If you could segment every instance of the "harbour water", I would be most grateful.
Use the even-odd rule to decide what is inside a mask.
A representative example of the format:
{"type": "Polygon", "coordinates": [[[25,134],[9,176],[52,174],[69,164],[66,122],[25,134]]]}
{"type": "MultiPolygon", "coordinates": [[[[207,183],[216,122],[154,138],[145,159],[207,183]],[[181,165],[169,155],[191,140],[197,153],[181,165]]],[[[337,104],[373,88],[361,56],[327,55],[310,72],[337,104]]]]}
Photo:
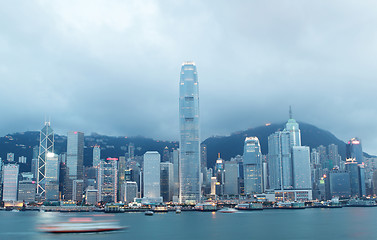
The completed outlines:
{"type": "Polygon", "coordinates": [[[164,239],[198,240],[203,239],[209,240],[214,239],[218,240],[227,239],[334,239],[377,239],[377,208],[356,208],[322,209],[283,210],[239,211],[235,213],[205,212],[183,212],[179,215],[174,212],[156,214],[147,217],[142,213],[128,213],[110,214],[102,218],[117,220],[122,225],[130,227],[122,232],[83,234],[50,234],[38,232],[37,228],[39,224],[51,222],[72,217],[92,217],[93,213],[64,213],[42,212],[16,212],[0,211],[0,240],[15,239],[31,239],[35,240],[50,239],[67,239],[71,240],[80,239],[149,239],[157,240],[164,239]]]}

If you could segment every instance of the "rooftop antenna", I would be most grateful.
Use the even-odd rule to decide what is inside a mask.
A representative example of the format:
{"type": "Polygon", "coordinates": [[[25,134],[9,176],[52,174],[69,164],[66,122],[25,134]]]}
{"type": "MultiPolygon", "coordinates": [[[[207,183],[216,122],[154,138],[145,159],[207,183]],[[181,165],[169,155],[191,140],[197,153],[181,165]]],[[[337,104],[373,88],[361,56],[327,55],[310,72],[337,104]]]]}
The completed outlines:
{"type": "Polygon", "coordinates": [[[289,118],[292,119],[293,119],[292,114],[292,109],[290,104],[289,109],[289,118]]]}

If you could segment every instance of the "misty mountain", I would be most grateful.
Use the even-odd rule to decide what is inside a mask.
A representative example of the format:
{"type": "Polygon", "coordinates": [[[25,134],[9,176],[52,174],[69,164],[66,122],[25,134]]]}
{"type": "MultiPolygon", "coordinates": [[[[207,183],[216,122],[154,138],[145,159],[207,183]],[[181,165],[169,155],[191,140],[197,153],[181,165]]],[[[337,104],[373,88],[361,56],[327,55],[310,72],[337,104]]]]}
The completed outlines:
{"type": "MultiPolygon", "coordinates": [[[[134,143],[135,147],[135,155],[141,156],[147,151],[157,150],[163,156],[163,150],[166,146],[170,149],[178,149],[178,142],[162,141],[146,138],[141,136],[133,137],[118,137],[102,135],[94,133],[85,137],[84,160],[84,165],[89,167],[92,163],[92,151],[94,145],[100,145],[101,149],[101,158],[124,156],[128,149],[129,143],[134,143]]],[[[208,167],[213,167],[217,158],[219,152],[224,160],[228,160],[234,156],[243,154],[243,146],[245,138],[249,136],[255,136],[259,138],[263,155],[268,153],[268,136],[276,131],[284,129],[285,123],[273,124],[266,126],[262,126],[233,133],[228,136],[216,136],[206,139],[203,143],[207,145],[207,149],[208,153],[207,157],[208,167]]],[[[0,157],[5,160],[9,151],[15,153],[15,160],[18,161],[18,157],[23,156],[27,157],[27,164],[20,164],[21,171],[30,171],[31,160],[33,153],[33,147],[38,146],[40,134],[38,131],[28,131],[28,132],[9,134],[0,138],[0,157]]],[[[308,146],[314,148],[320,145],[326,146],[332,143],[338,145],[340,155],[345,159],[345,152],[346,144],[337,138],[330,132],[306,123],[299,123],[301,132],[302,141],[302,145],[308,146]]],[[[67,137],[55,134],[55,154],[66,152],[67,141],[67,137]]]]}

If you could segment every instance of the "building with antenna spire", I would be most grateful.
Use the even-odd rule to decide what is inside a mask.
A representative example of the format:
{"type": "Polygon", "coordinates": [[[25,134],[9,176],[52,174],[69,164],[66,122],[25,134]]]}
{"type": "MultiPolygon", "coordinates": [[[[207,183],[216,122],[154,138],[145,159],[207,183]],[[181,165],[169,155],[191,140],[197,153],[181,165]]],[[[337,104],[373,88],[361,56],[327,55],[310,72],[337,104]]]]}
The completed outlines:
{"type": "Polygon", "coordinates": [[[40,132],[40,138],[39,151],[37,165],[37,169],[38,169],[36,178],[37,180],[37,199],[40,200],[44,200],[45,198],[45,187],[46,179],[45,181],[46,172],[46,168],[47,154],[50,153],[54,153],[54,134],[50,121],[45,121],[45,125],[44,126],[40,132]]]}

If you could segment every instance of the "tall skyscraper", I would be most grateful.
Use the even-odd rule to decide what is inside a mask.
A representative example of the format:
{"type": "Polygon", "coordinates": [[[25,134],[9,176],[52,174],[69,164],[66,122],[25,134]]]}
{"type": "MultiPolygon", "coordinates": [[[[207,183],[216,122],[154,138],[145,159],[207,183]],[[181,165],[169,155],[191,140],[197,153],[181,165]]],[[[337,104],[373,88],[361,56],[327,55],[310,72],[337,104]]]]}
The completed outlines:
{"type": "Polygon", "coordinates": [[[180,92],[179,107],[180,129],[180,194],[179,199],[181,203],[190,202],[199,202],[201,195],[200,170],[200,147],[199,124],[199,94],[197,70],[194,62],[185,62],[182,66],[180,74],[180,92]]]}
{"type": "Polygon", "coordinates": [[[49,151],[46,155],[45,172],[45,199],[48,201],[58,201],[59,199],[59,174],[60,166],[58,156],[57,154],[50,152],[49,151]]]}
{"type": "Polygon", "coordinates": [[[99,164],[101,159],[99,158],[101,158],[100,153],[101,152],[100,147],[99,145],[95,145],[93,148],[93,164],[94,168],[95,166],[99,166],[97,165],[99,164]]]}
{"type": "Polygon", "coordinates": [[[161,197],[163,197],[163,201],[166,202],[172,201],[174,190],[174,173],[173,164],[169,162],[162,162],[160,165],[160,189],[161,197]]]}
{"type": "Polygon", "coordinates": [[[293,146],[292,149],[292,160],[293,178],[294,182],[293,183],[294,189],[303,190],[309,190],[312,188],[311,179],[310,158],[310,151],[309,147],[305,146],[293,146]]]}
{"type": "Polygon", "coordinates": [[[347,159],[354,158],[358,164],[362,164],[363,162],[363,153],[362,149],[361,140],[357,138],[353,138],[349,140],[346,146],[346,157],[347,159]]]}
{"type": "Polygon", "coordinates": [[[67,175],[66,190],[65,196],[66,200],[73,200],[73,180],[83,180],[83,165],[84,143],[84,134],[80,132],[75,131],[73,132],[68,132],[67,143],[67,175]]]}
{"type": "Polygon", "coordinates": [[[111,202],[117,202],[118,180],[118,173],[117,164],[118,166],[117,158],[107,158],[106,161],[100,161],[99,167],[98,170],[98,198],[97,196],[98,201],[111,202]]]}
{"type": "Polygon", "coordinates": [[[201,146],[201,167],[202,169],[207,167],[207,148],[206,144],[201,143],[203,144],[199,145],[201,146]]]}
{"type": "Polygon", "coordinates": [[[289,132],[290,136],[290,147],[297,146],[301,146],[301,135],[299,127],[299,125],[293,117],[292,114],[292,110],[290,106],[289,113],[289,119],[286,125],[285,129],[289,132]]]}
{"type": "Polygon", "coordinates": [[[331,145],[328,145],[328,153],[329,169],[331,169],[335,166],[340,166],[340,156],[338,152],[338,145],[333,144],[329,144],[331,145]]]}
{"type": "Polygon", "coordinates": [[[270,181],[270,188],[275,190],[282,189],[293,189],[292,166],[291,158],[290,137],[290,133],[284,130],[282,131],[278,131],[272,134],[268,138],[268,158],[270,181]]]}
{"type": "Polygon", "coordinates": [[[38,159],[37,163],[38,173],[36,177],[37,181],[37,198],[42,201],[45,197],[45,166],[48,152],[53,153],[54,153],[54,135],[53,130],[50,125],[50,122],[45,122],[45,126],[42,129],[40,133],[40,141],[38,159]]]}
{"type": "Polygon", "coordinates": [[[144,197],[147,198],[160,198],[160,166],[161,158],[159,153],[155,151],[149,151],[144,154],[144,157],[143,178],[144,188],[144,197]]]}
{"type": "Polygon", "coordinates": [[[3,201],[17,201],[18,185],[19,166],[16,164],[7,164],[3,166],[3,175],[4,173],[3,180],[3,201]]]}
{"type": "MultiPolygon", "coordinates": [[[[238,193],[238,163],[235,161],[225,161],[224,164],[224,194],[227,195],[237,195],[238,193]]],[[[210,176],[206,176],[207,178],[209,177],[209,182],[210,180],[211,174],[210,176]]]]}
{"type": "Polygon", "coordinates": [[[249,194],[262,193],[263,191],[262,165],[262,155],[259,140],[257,137],[246,137],[244,144],[243,162],[244,176],[244,193],[249,194]]]}

